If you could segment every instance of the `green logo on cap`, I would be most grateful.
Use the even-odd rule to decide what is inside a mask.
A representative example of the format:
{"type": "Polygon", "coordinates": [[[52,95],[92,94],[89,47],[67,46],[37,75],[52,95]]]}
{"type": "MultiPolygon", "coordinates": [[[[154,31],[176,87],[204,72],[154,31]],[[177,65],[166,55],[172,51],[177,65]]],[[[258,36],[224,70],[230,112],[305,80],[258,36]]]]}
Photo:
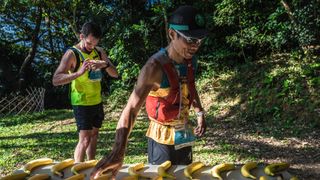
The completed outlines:
{"type": "Polygon", "coordinates": [[[198,13],[195,17],[196,24],[201,27],[205,25],[205,21],[203,16],[199,14],[198,13]]]}

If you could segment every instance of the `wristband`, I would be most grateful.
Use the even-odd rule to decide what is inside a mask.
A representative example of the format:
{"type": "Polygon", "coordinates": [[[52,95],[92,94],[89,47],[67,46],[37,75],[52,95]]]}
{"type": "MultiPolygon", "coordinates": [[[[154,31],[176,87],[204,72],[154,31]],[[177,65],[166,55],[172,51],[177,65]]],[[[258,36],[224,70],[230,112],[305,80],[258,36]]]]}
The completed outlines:
{"type": "Polygon", "coordinates": [[[196,113],[196,116],[199,117],[203,116],[205,114],[204,111],[200,111],[196,113]]]}

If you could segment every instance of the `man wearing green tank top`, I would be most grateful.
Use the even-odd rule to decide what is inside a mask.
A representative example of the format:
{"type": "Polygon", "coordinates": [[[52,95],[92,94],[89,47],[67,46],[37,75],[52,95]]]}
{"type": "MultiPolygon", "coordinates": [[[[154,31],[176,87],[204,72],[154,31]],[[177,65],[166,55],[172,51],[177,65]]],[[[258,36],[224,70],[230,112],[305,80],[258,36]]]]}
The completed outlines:
{"type": "Polygon", "coordinates": [[[118,77],[118,73],[115,67],[107,56],[105,52],[102,48],[97,46],[102,35],[99,25],[93,22],[87,22],[82,27],[80,34],[80,42],[67,50],[63,56],[59,65],[54,74],[52,81],[54,86],[63,85],[71,83],[71,90],[70,94],[71,98],[71,103],[76,121],[77,126],[77,130],[79,134],[79,140],[74,153],[75,162],[81,162],[85,160],[85,155],[87,155],[87,160],[95,159],[97,140],[104,116],[101,94],[101,86],[102,70],[106,71],[111,77],[118,77]]]}

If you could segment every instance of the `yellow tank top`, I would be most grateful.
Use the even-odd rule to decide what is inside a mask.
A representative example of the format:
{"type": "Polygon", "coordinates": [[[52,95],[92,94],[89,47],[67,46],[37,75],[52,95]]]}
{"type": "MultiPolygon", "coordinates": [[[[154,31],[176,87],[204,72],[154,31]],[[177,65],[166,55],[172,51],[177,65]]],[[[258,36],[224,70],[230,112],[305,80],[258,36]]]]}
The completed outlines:
{"type": "MultiPolygon", "coordinates": [[[[85,73],[77,78],[71,82],[71,104],[74,105],[84,105],[88,106],[91,105],[95,105],[101,103],[101,85],[100,81],[91,81],[88,76],[89,74],[87,70],[85,73]]],[[[92,60],[93,59],[100,59],[98,52],[95,51],[97,50],[93,50],[90,54],[85,53],[73,46],[74,48],[78,50],[78,52],[81,53],[84,59],[83,60],[81,56],[79,53],[80,62],[80,64],[78,70],[79,70],[82,65],[83,61],[88,58],[92,60]]]]}

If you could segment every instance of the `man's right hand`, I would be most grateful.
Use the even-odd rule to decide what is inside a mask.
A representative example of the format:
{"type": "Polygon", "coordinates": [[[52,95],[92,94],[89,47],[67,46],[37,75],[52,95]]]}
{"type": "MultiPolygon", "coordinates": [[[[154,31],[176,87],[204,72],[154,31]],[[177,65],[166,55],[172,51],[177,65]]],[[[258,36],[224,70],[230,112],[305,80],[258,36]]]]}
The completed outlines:
{"type": "Polygon", "coordinates": [[[117,154],[113,152],[107,156],[104,156],[97,164],[94,168],[91,173],[90,179],[92,180],[95,179],[103,174],[108,173],[112,173],[112,178],[110,179],[115,179],[116,176],[120,169],[121,169],[123,162],[122,158],[119,158],[119,154],[118,156],[117,154]]]}

